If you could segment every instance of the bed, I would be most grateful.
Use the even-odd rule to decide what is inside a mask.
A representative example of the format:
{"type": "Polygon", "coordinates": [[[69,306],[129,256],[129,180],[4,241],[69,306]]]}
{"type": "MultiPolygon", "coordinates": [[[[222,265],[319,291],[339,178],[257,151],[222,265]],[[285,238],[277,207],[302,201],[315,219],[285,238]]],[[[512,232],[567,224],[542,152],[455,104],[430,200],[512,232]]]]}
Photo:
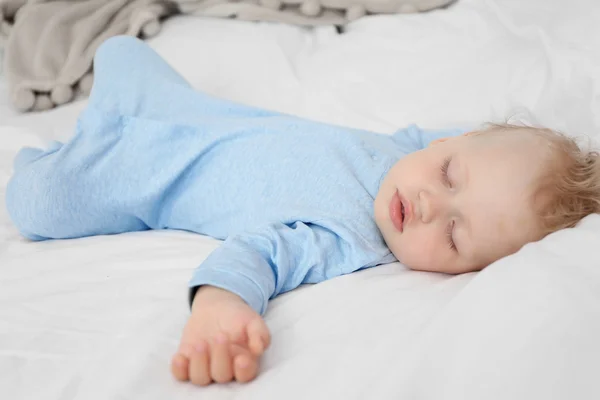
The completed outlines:
{"type": "MultiPolygon", "coordinates": [[[[259,378],[248,385],[232,384],[199,388],[176,382],[169,373],[169,362],[188,314],[186,285],[194,269],[220,242],[206,237],[175,231],[148,232],[33,244],[20,237],[10,223],[4,207],[4,192],[16,151],[23,146],[68,139],[85,98],[48,112],[19,114],[8,105],[5,82],[0,80],[0,392],[4,399],[26,400],[209,399],[408,399],[413,400],[600,399],[600,344],[600,215],[589,216],[575,229],[557,232],[478,273],[453,276],[415,272],[395,263],[303,287],[272,300],[266,318],[274,341],[263,359],[259,378]]],[[[420,14],[363,17],[339,31],[328,26],[311,29],[286,25],[180,16],[169,19],[149,43],[199,90],[236,101],[339,124],[387,132],[414,122],[428,128],[467,126],[515,118],[584,136],[592,145],[599,143],[600,115],[600,4],[593,0],[561,2],[506,0],[460,0],[449,8],[420,14]]]]}

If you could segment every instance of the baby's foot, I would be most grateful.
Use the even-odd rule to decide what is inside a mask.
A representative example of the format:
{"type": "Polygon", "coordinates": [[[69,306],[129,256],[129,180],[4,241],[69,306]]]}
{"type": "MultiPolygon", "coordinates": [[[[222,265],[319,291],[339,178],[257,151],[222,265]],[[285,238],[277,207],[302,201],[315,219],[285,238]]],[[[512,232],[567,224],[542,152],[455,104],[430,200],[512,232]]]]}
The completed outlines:
{"type": "Polygon", "coordinates": [[[171,367],[173,375],[180,381],[190,381],[194,384],[202,386],[215,382],[223,383],[235,380],[239,382],[248,382],[255,378],[258,372],[258,364],[259,358],[270,344],[270,334],[264,320],[238,296],[225,290],[208,286],[199,289],[194,299],[191,315],[184,330],[178,351],[173,357],[171,367]]]}

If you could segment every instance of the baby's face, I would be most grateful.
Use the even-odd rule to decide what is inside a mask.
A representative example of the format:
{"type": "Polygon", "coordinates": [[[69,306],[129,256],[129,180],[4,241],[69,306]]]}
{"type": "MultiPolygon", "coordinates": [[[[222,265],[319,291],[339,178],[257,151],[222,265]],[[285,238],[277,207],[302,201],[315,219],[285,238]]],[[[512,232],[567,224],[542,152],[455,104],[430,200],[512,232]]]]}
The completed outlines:
{"type": "Polygon", "coordinates": [[[491,135],[485,133],[475,136],[468,135],[441,141],[425,149],[407,156],[396,163],[384,179],[374,204],[376,222],[388,246],[399,261],[411,269],[455,274],[479,270],[499,259],[516,251],[525,244],[538,238],[531,198],[533,185],[540,174],[543,163],[539,150],[539,143],[526,135],[491,135]]]}

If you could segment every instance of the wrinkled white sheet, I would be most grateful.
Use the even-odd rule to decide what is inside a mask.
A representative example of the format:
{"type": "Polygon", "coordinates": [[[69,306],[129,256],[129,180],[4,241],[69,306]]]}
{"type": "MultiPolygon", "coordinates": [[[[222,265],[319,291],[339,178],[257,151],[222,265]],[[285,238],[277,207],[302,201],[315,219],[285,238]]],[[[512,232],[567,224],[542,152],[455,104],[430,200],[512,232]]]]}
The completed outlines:
{"type": "MultiPolygon", "coordinates": [[[[5,399],[92,400],[141,399],[423,399],[428,400],[599,399],[597,374],[600,357],[600,216],[589,217],[576,229],[556,233],[479,273],[453,277],[408,271],[399,264],[391,264],[296,290],[273,301],[266,316],[274,341],[264,360],[260,377],[249,385],[231,384],[200,389],[174,382],[169,375],[168,363],[188,314],[186,285],[192,271],[220,242],[201,236],[178,232],[150,232],[58,242],[30,243],[20,238],[7,219],[3,194],[17,148],[51,139],[67,140],[83,101],[47,113],[21,116],[8,109],[4,100],[0,101],[0,392],[5,399]]],[[[600,5],[595,0],[549,1],[541,0],[460,0],[453,8],[423,14],[364,18],[349,26],[346,33],[338,36],[333,28],[306,29],[294,27],[181,17],[166,22],[163,32],[150,43],[198,88],[226,98],[326,121],[388,132],[412,122],[428,127],[476,125],[487,120],[499,121],[524,111],[540,123],[576,134],[593,135],[600,130],[600,5]]]]}

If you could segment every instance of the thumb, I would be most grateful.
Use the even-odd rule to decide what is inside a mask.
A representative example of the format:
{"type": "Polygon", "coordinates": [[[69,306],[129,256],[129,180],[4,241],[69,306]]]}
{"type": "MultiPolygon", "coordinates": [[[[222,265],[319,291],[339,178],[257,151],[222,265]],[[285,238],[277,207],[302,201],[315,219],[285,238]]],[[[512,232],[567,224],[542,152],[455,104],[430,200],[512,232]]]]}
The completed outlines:
{"type": "Polygon", "coordinates": [[[259,356],[263,354],[265,350],[269,347],[271,339],[269,330],[266,324],[262,318],[258,317],[249,322],[247,326],[248,348],[255,356],[259,356]]]}

